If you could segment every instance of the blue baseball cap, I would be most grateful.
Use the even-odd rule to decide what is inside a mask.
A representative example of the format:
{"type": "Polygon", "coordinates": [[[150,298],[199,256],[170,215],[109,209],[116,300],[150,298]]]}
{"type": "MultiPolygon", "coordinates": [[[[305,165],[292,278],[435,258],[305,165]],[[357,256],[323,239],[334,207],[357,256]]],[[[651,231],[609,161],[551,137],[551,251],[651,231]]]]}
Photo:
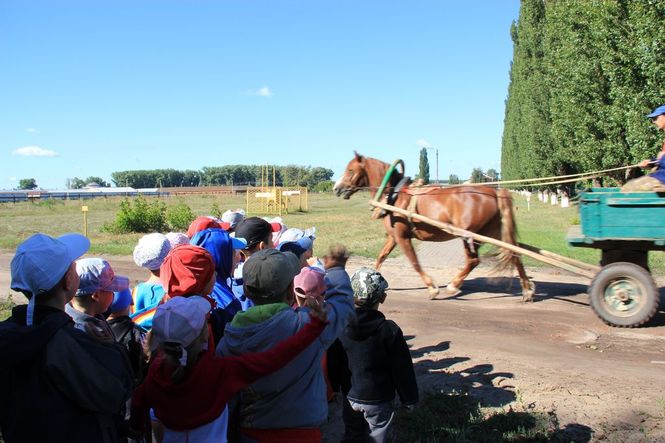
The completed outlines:
{"type": "Polygon", "coordinates": [[[80,278],[79,290],[76,292],[76,296],[82,296],[91,295],[99,291],[112,291],[110,292],[123,291],[129,287],[129,281],[128,277],[115,275],[109,263],[105,260],[98,258],[87,258],[76,261],[76,271],[80,278]]]}
{"type": "Polygon", "coordinates": [[[90,246],[90,241],[82,235],[74,233],[67,234],[54,238],[42,233],[37,233],[27,239],[17,247],[16,253],[11,262],[11,288],[16,291],[27,292],[35,295],[52,290],[64,276],[74,261],[87,252],[90,246]]]}
{"type": "Polygon", "coordinates": [[[119,291],[114,292],[114,296],[113,301],[109,308],[110,313],[121,311],[133,304],[132,294],[130,289],[126,288],[125,290],[119,291]]]}
{"type": "Polygon", "coordinates": [[[660,115],[665,114],[665,105],[662,105],[653,110],[653,112],[647,115],[646,116],[646,117],[651,118],[657,117],[660,115]]]}

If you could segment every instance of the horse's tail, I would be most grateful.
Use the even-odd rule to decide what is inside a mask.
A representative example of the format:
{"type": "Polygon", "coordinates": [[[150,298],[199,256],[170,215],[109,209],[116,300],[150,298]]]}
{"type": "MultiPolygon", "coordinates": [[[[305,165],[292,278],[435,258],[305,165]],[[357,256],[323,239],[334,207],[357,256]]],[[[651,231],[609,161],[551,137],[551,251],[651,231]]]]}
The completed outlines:
{"type": "MultiPolygon", "coordinates": [[[[497,191],[497,200],[501,221],[501,241],[517,246],[517,231],[514,216],[512,197],[508,189],[502,188],[497,191]]],[[[514,253],[507,249],[501,247],[498,256],[498,267],[501,269],[509,269],[513,264],[514,253]]]]}

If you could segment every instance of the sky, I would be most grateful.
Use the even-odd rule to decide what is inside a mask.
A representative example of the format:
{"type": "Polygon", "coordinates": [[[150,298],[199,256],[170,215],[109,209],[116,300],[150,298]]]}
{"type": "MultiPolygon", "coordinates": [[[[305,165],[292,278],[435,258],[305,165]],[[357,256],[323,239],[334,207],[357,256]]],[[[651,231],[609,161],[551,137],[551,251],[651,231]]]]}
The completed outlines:
{"type": "Polygon", "coordinates": [[[451,173],[467,179],[474,167],[500,169],[501,141],[512,50],[509,28],[518,15],[520,0],[234,0],[1,0],[0,9],[0,189],[14,189],[22,178],[34,178],[43,189],[64,189],[67,178],[97,176],[109,181],[113,171],[166,168],[192,169],[229,164],[289,164],[330,167],[338,178],[355,151],[390,163],[399,157],[405,161],[407,175],[417,175],[420,148],[429,147],[430,178],[435,179],[437,151],[439,178],[447,179],[451,173]]]}

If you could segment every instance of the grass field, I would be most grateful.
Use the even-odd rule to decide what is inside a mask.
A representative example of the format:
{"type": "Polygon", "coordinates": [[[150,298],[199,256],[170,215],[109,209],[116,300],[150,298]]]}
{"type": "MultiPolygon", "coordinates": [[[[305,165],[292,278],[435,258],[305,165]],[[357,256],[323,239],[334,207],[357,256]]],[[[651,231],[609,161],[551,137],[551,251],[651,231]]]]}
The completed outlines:
{"type": "MultiPolygon", "coordinates": [[[[368,193],[360,193],[345,201],[330,194],[310,194],[310,212],[294,212],[282,216],[288,226],[304,228],[316,225],[318,239],[315,245],[315,254],[322,255],[330,244],[338,242],[345,244],[356,255],[375,258],[383,243],[385,234],[381,222],[370,218],[370,211],[367,202],[370,197],[368,193]]],[[[0,248],[13,249],[24,239],[35,232],[42,232],[53,235],[83,231],[83,219],[80,201],[48,200],[36,203],[0,203],[0,248]]],[[[577,207],[563,208],[533,201],[529,212],[522,197],[515,195],[515,210],[520,241],[557,253],[592,263],[599,262],[599,251],[585,248],[575,248],[568,246],[565,240],[566,232],[571,225],[578,223],[577,207]]],[[[141,234],[118,235],[101,232],[102,224],[114,220],[121,198],[87,200],[83,203],[89,207],[88,226],[92,254],[130,255],[141,234]]],[[[171,197],[162,198],[167,206],[185,202],[197,216],[210,214],[214,204],[222,210],[246,206],[244,197],[216,196],[192,196],[187,198],[171,197]]],[[[665,255],[661,252],[650,252],[651,268],[655,275],[665,275],[665,255]]],[[[546,266],[528,258],[525,263],[530,266],[546,266]]],[[[399,255],[399,247],[392,254],[399,255]]]]}

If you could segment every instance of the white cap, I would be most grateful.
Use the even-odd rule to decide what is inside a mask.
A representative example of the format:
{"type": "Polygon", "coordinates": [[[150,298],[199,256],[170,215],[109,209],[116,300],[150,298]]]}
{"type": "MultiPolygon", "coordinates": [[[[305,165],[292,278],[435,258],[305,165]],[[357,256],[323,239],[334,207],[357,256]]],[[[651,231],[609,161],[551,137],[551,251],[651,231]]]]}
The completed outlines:
{"type": "Polygon", "coordinates": [[[280,243],[287,242],[294,242],[306,237],[312,240],[316,238],[315,231],[316,233],[316,227],[312,227],[307,229],[303,230],[296,228],[290,228],[283,232],[280,238],[280,243]]]}
{"type": "Polygon", "coordinates": [[[204,327],[207,323],[208,315],[212,307],[208,299],[198,296],[192,296],[188,297],[180,296],[172,298],[165,303],[158,306],[152,321],[152,350],[155,350],[159,344],[166,342],[179,344],[184,348],[190,345],[199,335],[204,327]]]}
{"type": "Polygon", "coordinates": [[[170,232],[165,235],[171,245],[171,249],[179,245],[184,244],[190,244],[190,239],[186,234],[178,232],[170,232]]]}
{"type": "Polygon", "coordinates": [[[137,266],[145,268],[149,270],[154,270],[159,269],[161,265],[171,248],[171,244],[166,236],[160,233],[152,233],[141,237],[133,252],[133,257],[137,266]]]}

